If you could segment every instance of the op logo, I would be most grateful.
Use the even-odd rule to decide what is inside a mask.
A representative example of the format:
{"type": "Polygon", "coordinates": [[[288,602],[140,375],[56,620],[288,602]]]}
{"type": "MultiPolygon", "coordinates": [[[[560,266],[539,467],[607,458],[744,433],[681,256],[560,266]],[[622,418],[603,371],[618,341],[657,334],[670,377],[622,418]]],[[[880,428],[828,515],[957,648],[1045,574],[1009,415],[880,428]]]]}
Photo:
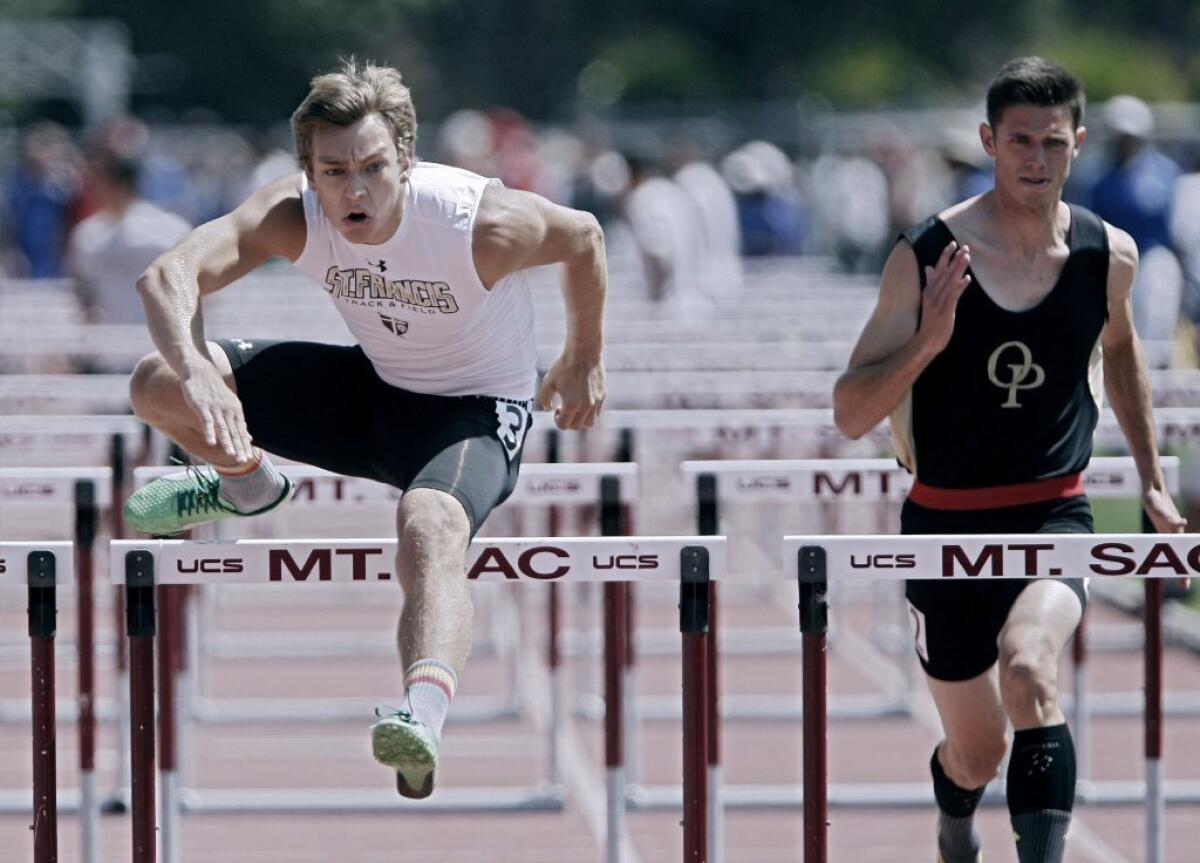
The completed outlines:
{"type": "Polygon", "coordinates": [[[1002,344],[993,351],[988,360],[987,371],[990,382],[999,387],[1008,391],[1007,399],[1002,403],[1001,408],[1019,408],[1023,406],[1016,400],[1019,390],[1032,389],[1041,386],[1045,380],[1044,368],[1034,362],[1030,348],[1021,341],[1010,341],[1002,344]],[[998,369],[1002,356],[1007,354],[1010,358],[1016,356],[1020,362],[1007,362],[1003,365],[1009,370],[1010,380],[1001,380],[998,374],[998,369]],[[1032,376],[1032,380],[1026,380],[1032,376]]]}

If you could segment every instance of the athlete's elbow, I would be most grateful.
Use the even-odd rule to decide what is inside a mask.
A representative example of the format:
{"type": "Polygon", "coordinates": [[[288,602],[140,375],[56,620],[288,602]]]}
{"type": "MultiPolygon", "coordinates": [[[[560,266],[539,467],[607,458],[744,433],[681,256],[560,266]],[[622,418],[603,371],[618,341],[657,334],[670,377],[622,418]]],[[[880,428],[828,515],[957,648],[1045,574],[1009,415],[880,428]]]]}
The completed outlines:
{"type": "Polygon", "coordinates": [[[852,440],[857,440],[864,436],[870,429],[856,417],[845,411],[840,411],[835,408],[834,415],[834,419],[835,425],[840,432],[848,438],[852,440]]]}
{"type": "Polygon", "coordinates": [[[852,440],[858,440],[870,429],[864,428],[855,408],[855,402],[845,390],[844,380],[839,380],[835,386],[833,393],[833,406],[834,424],[841,433],[852,440]]]}
{"type": "Polygon", "coordinates": [[[872,428],[864,420],[861,411],[855,410],[853,406],[846,404],[844,400],[835,399],[834,408],[834,423],[838,430],[844,435],[852,440],[857,440],[864,436],[872,428]]]}
{"type": "Polygon", "coordinates": [[[155,263],[147,267],[138,278],[136,282],[136,290],[140,297],[144,300],[160,291],[163,281],[163,273],[161,267],[155,263]]]}
{"type": "Polygon", "coordinates": [[[592,260],[604,257],[605,241],[603,228],[592,213],[584,211],[577,211],[576,237],[575,246],[578,255],[592,260]]]}

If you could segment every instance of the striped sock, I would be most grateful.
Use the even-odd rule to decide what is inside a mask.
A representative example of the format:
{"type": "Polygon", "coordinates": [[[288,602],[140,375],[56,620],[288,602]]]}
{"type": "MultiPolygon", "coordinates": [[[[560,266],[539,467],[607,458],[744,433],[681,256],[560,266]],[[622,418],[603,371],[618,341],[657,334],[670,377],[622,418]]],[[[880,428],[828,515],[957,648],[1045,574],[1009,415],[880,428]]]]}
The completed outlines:
{"type": "Polygon", "coordinates": [[[252,459],[247,463],[226,467],[213,466],[220,479],[220,496],[242,513],[251,513],[275,503],[283,493],[287,483],[262,450],[254,447],[252,459]]]}
{"type": "Polygon", "coordinates": [[[405,693],[412,716],[427,725],[439,741],[449,706],[457,687],[457,677],[451,666],[434,659],[421,659],[410,665],[404,676],[405,693]]]}

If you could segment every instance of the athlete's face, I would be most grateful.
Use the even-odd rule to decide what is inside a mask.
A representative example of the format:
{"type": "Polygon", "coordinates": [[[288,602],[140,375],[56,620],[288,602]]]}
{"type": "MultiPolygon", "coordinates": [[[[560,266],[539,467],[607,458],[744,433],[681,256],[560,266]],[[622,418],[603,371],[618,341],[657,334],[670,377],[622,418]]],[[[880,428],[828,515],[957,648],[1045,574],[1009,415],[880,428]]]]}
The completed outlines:
{"type": "Polygon", "coordinates": [[[1086,138],[1086,128],[1075,129],[1070,106],[1052,106],[1014,105],[1003,109],[994,128],[985,123],[979,129],[985,150],[995,161],[996,189],[1022,206],[1041,208],[1056,204],[1069,175],[1071,162],[1086,138]]]}
{"type": "Polygon", "coordinates": [[[371,114],[349,126],[317,126],[312,136],[312,165],[309,171],[309,180],[317,194],[325,214],[349,241],[364,244],[379,244],[389,239],[398,227],[402,213],[404,189],[410,167],[408,160],[398,152],[385,122],[376,114],[371,114]]]}

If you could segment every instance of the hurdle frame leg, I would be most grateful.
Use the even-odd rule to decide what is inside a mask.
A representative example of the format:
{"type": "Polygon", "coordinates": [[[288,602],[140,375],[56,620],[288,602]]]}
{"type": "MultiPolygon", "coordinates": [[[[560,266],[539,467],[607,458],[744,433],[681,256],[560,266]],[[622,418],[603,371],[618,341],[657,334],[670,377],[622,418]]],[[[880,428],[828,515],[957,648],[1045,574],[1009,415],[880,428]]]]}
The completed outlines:
{"type": "Polygon", "coordinates": [[[710,586],[707,551],[703,548],[691,547],[681,551],[680,628],[683,645],[682,667],[683,709],[683,806],[684,863],[706,863],[708,856],[709,825],[708,774],[710,700],[708,682],[710,586]]]}
{"type": "Polygon", "coordinates": [[[56,613],[56,563],[52,553],[33,551],[27,556],[28,588],[28,629],[31,645],[32,749],[33,780],[32,784],[34,863],[56,863],[58,856],[56,753],[55,655],[56,613]]]}
{"type": "Polygon", "coordinates": [[[78,699],[80,790],[81,862],[92,863],[96,860],[96,844],[98,813],[95,778],[96,701],[95,680],[94,548],[96,516],[94,483],[89,480],[80,480],[75,483],[75,559],[77,575],[77,609],[78,699]]]}
{"type": "Polygon", "coordinates": [[[623,661],[625,650],[624,602],[625,598],[624,583],[608,582],[603,585],[604,599],[604,614],[605,746],[607,818],[606,863],[620,863],[626,811],[626,786],[623,759],[624,704],[623,691],[624,676],[623,661]]]}
{"type": "Polygon", "coordinates": [[[145,551],[130,551],[125,558],[126,627],[129,647],[130,759],[130,796],[133,863],[157,863],[157,813],[155,763],[155,719],[154,640],[156,633],[155,606],[155,577],[153,555],[145,551]]]}
{"type": "MultiPolygon", "coordinates": [[[[550,686],[550,727],[547,734],[547,768],[548,780],[552,787],[559,788],[563,785],[560,752],[560,736],[564,718],[564,709],[560,641],[561,617],[560,586],[552,582],[548,585],[547,606],[547,664],[550,686]]],[[[556,537],[561,533],[561,509],[556,505],[550,505],[547,515],[547,528],[549,536],[556,537]]],[[[557,451],[556,446],[557,436],[551,431],[551,440],[555,441],[555,462],[557,451]]]]}
{"type": "MultiPolygon", "coordinates": [[[[129,677],[126,611],[127,602],[125,586],[119,585],[113,588],[114,595],[113,612],[114,617],[116,688],[113,700],[117,710],[116,753],[117,769],[115,783],[111,796],[101,803],[102,813],[123,814],[128,810],[131,781],[130,771],[131,757],[128,744],[131,738],[129,707],[129,677]]],[[[123,512],[126,495],[127,464],[124,434],[114,434],[110,442],[110,461],[112,468],[112,495],[110,536],[115,540],[124,539],[126,535],[123,512]]]]}
{"type": "Polygon", "coordinates": [[[803,721],[803,753],[804,863],[828,863],[828,817],[827,724],[826,638],[828,629],[828,593],[825,549],[817,546],[805,546],[800,549],[798,567],[800,628],[802,635],[803,721]]]}
{"type": "Polygon", "coordinates": [[[1145,692],[1145,730],[1146,796],[1145,808],[1146,836],[1146,863],[1165,863],[1165,799],[1162,766],[1163,736],[1162,690],[1163,670],[1162,610],[1164,595],[1164,582],[1160,579],[1147,579],[1145,583],[1145,601],[1144,620],[1146,639],[1144,656],[1145,692]]]}
{"type": "Polygon", "coordinates": [[[159,770],[161,805],[160,832],[163,863],[177,863],[179,856],[178,828],[180,811],[177,748],[178,715],[177,700],[179,661],[177,646],[181,592],[187,587],[159,585],[156,589],[158,597],[159,617],[159,630],[157,639],[158,717],[159,770]]]}
{"type": "MultiPolygon", "coordinates": [[[[719,609],[717,584],[711,581],[708,586],[708,623],[706,659],[707,700],[707,781],[708,859],[713,863],[722,863],[724,856],[724,809],[720,749],[719,658],[719,609]]],[[[711,473],[701,473],[696,478],[697,526],[699,535],[718,535],[720,531],[720,515],[717,477],[711,473]]]]}

